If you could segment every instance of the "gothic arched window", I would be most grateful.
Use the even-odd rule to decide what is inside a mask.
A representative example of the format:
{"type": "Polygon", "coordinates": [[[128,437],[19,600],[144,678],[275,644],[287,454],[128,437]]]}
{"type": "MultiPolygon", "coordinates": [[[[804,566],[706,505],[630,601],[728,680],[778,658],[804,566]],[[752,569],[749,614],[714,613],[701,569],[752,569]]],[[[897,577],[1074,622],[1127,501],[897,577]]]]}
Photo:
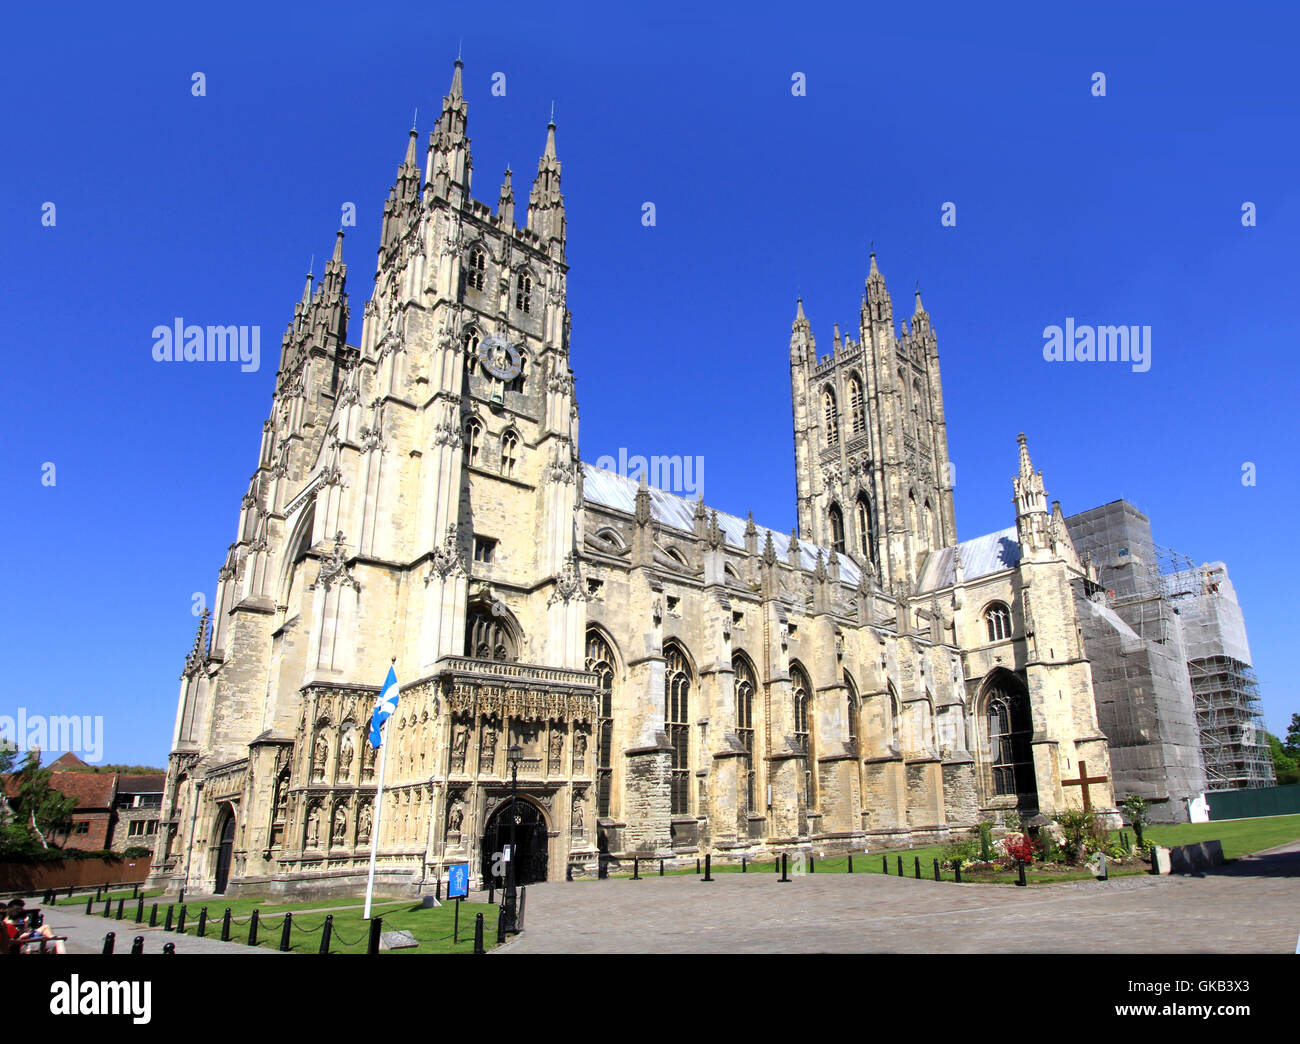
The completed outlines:
{"type": "Polygon", "coordinates": [[[812,707],[812,687],[806,674],[800,666],[793,665],[790,672],[793,697],[794,723],[794,739],[802,781],[803,805],[807,808],[814,807],[814,793],[812,767],[814,760],[810,719],[812,707]]]}
{"type": "Polygon", "coordinates": [[[921,429],[921,422],[924,418],[924,394],[920,380],[914,380],[912,388],[912,399],[911,408],[914,430],[919,433],[921,429]]]}
{"type": "Polygon", "coordinates": [[[989,641],[994,642],[1004,640],[1011,637],[1011,612],[1005,604],[998,602],[989,606],[984,613],[989,641]]]}
{"type": "Polygon", "coordinates": [[[526,353],[521,351],[519,354],[519,372],[506,386],[506,390],[518,393],[524,392],[527,364],[527,358],[526,353]]]}
{"type": "Polygon", "coordinates": [[[831,537],[831,546],[837,554],[845,554],[844,526],[842,513],[838,505],[832,504],[829,510],[829,518],[831,537]]]}
{"type": "Polygon", "coordinates": [[[823,390],[823,411],[827,445],[832,446],[837,445],[839,437],[838,426],[838,414],[835,396],[832,390],[828,387],[823,390]]]}
{"type": "Polygon", "coordinates": [[[985,715],[988,732],[988,745],[993,793],[998,796],[1024,794],[1030,797],[1036,790],[1034,779],[1030,742],[1032,730],[1027,700],[1022,689],[1012,684],[1004,676],[990,689],[985,715]]]}
{"type": "Polygon", "coordinates": [[[856,751],[857,733],[857,720],[860,707],[858,691],[853,680],[846,669],[843,676],[847,692],[848,735],[850,743],[856,751]]]}
{"type": "Polygon", "coordinates": [[[586,669],[597,676],[599,683],[598,710],[596,734],[596,782],[597,816],[607,818],[611,815],[613,729],[614,725],[612,692],[614,673],[614,657],[608,644],[598,631],[591,630],[587,636],[586,669]]]}
{"type": "Polygon", "coordinates": [[[515,637],[503,616],[497,615],[487,606],[479,605],[472,608],[468,613],[466,631],[465,656],[474,659],[513,662],[518,658],[518,647],[515,637]]]}
{"type": "Polygon", "coordinates": [[[688,814],[690,806],[689,713],[689,701],[691,685],[691,673],[689,663],[682,649],[674,643],[665,648],[665,728],[671,751],[670,761],[671,785],[670,813],[674,815],[688,814]]]}
{"type": "Polygon", "coordinates": [[[739,793],[744,799],[744,812],[754,813],[756,804],[756,778],[754,768],[754,738],[753,707],[755,688],[755,678],[753,669],[746,657],[738,653],[733,658],[736,723],[737,735],[745,752],[739,785],[739,793]]]}
{"type": "Polygon", "coordinates": [[[868,499],[865,494],[860,494],[857,500],[856,506],[858,530],[861,554],[865,560],[874,564],[877,560],[877,536],[874,516],[868,499]]]}
{"type": "Polygon", "coordinates": [[[527,314],[531,312],[531,299],[533,283],[531,276],[525,272],[520,272],[517,277],[515,304],[516,309],[527,314]]]}
{"type": "Polygon", "coordinates": [[[482,247],[476,246],[470,250],[467,267],[467,285],[477,291],[483,291],[485,284],[486,262],[486,254],[482,247]]]}
{"type": "Polygon", "coordinates": [[[472,372],[474,366],[477,361],[477,354],[481,339],[478,332],[472,329],[467,331],[464,337],[464,345],[466,357],[466,369],[472,372]]]}
{"type": "Polygon", "coordinates": [[[849,388],[850,392],[850,403],[852,434],[857,435],[865,431],[865,415],[863,407],[863,396],[861,382],[857,376],[853,374],[850,378],[849,388]]]}
{"type": "Polygon", "coordinates": [[[483,431],[480,422],[472,419],[466,426],[465,447],[467,464],[476,465],[480,462],[479,458],[482,446],[483,431]]]}
{"type": "Polygon", "coordinates": [[[515,433],[507,431],[502,437],[501,448],[500,470],[502,475],[513,476],[517,460],[519,439],[515,433]]]}
{"type": "Polygon", "coordinates": [[[931,547],[938,548],[941,543],[939,532],[936,523],[936,517],[928,497],[923,506],[923,513],[925,529],[925,536],[931,547]]]}

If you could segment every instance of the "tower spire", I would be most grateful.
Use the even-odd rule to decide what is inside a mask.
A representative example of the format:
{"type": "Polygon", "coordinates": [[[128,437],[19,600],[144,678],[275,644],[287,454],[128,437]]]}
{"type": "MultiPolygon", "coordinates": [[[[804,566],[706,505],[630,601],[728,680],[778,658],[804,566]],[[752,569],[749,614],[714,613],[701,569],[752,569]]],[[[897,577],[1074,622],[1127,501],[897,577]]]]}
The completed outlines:
{"type": "Polygon", "coordinates": [[[547,135],[543,153],[538,162],[538,172],[533,184],[529,199],[528,226],[544,241],[558,242],[562,255],[566,237],[564,203],[561,188],[561,164],[557,157],[555,135],[556,127],[553,114],[547,126],[547,135]]]}
{"type": "Polygon", "coordinates": [[[425,181],[432,185],[436,194],[444,198],[458,197],[453,202],[464,203],[469,199],[472,164],[469,139],[467,135],[467,105],[463,93],[462,62],[459,55],[454,64],[453,74],[448,93],[444,98],[441,117],[431,136],[425,174],[425,181]]]}

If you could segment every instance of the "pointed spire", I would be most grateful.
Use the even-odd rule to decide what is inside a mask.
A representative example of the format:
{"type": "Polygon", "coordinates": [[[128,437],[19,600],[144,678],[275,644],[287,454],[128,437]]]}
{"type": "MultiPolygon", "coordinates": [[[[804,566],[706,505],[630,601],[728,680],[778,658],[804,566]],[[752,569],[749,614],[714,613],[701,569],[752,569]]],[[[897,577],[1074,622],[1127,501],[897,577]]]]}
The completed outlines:
{"type": "Polygon", "coordinates": [[[840,329],[837,321],[833,325],[833,354],[839,354],[842,347],[842,341],[840,329]]]}
{"type": "Polygon", "coordinates": [[[1019,456],[1019,474],[1022,479],[1028,479],[1032,477],[1033,473],[1033,466],[1027,446],[1027,438],[1024,432],[1018,434],[1019,456]]]}
{"type": "Polygon", "coordinates": [[[557,157],[555,138],[556,127],[553,116],[547,126],[546,143],[538,164],[538,171],[531,190],[529,200],[528,227],[544,240],[558,241],[562,251],[566,239],[564,202],[561,190],[561,164],[557,157]]]}
{"type": "Polygon", "coordinates": [[[880,272],[877,265],[876,256],[873,245],[870,257],[870,269],[865,288],[865,294],[871,318],[877,321],[888,321],[892,323],[892,306],[883,276],[880,272]]]}
{"type": "Polygon", "coordinates": [[[417,145],[418,133],[417,129],[414,125],[409,132],[407,148],[404,156],[403,167],[411,168],[415,168],[417,163],[417,145]]]}
{"type": "Polygon", "coordinates": [[[923,306],[920,289],[919,288],[919,281],[917,281],[915,291],[915,307],[914,314],[917,315],[925,314],[925,310],[923,306]]]}
{"type": "Polygon", "coordinates": [[[336,264],[342,264],[342,247],[344,236],[344,231],[340,228],[336,234],[336,240],[331,261],[336,264]]]}
{"type": "Polygon", "coordinates": [[[807,319],[803,307],[802,298],[800,295],[797,299],[797,304],[795,322],[798,323],[806,323],[807,319]]]}
{"type": "Polygon", "coordinates": [[[770,567],[774,565],[776,561],[776,555],[771,531],[767,530],[762,552],[762,557],[764,564],[770,567]]]}
{"type": "Polygon", "coordinates": [[[497,216],[502,224],[513,226],[514,222],[514,199],[511,168],[507,165],[499,197],[497,209],[497,216]]]}
{"type": "Polygon", "coordinates": [[[449,91],[448,98],[454,100],[463,99],[463,84],[462,79],[463,63],[458,49],[458,55],[454,63],[453,75],[449,91]]]}
{"type": "Polygon", "coordinates": [[[464,98],[462,76],[463,64],[458,56],[454,65],[453,78],[448,93],[444,98],[441,116],[435,129],[430,135],[429,154],[426,165],[426,179],[436,195],[446,198],[453,196],[453,187],[459,190],[457,202],[466,202],[469,196],[472,164],[467,133],[467,104],[464,98]]]}

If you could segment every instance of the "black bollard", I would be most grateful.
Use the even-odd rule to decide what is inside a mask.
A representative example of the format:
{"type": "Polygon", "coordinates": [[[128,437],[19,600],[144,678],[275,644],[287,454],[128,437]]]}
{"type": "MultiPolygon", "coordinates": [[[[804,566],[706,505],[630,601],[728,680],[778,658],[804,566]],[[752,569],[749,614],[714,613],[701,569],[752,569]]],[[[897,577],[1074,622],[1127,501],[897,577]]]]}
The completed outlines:
{"type": "Polygon", "coordinates": [[[149,927],[157,927],[158,904],[154,902],[151,906],[149,921],[149,927]]]}
{"type": "Polygon", "coordinates": [[[372,955],[379,954],[380,939],[382,932],[382,918],[376,917],[371,920],[367,953],[372,955]]]}
{"type": "Polygon", "coordinates": [[[137,923],[143,923],[144,919],[144,899],[142,897],[138,899],[138,903],[136,913],[134,920],[137,923]]]}
{"type": "Polygon", "coordinates": [[[163,945],[163,955],[175,955],[175,943],[169,942],[163,945]]]}
{"type": "Polygon", "coordinates": [[[852,874],[853,872],[853,857],[851,853],[847,857],[848,862],[847,867],[847,873],[852,874]]]}
{"type": "Polygon", "coordinates": [[[256,908],[251,914],[248,941],[249,946],[257,946],[259,918],[259,912],[256,908]]]}
{"type": "Polygon", "coordinates": [[[897,857],[897,876],[903,877],[904,875],[902,860],[901,855],[897,857]]]}
{"type": "Polygon", "coordinates": [[[482,913],[476,914],[474,941],[474,954],[481,954],[485,953],[484,942],[484,922],[482,913]]]}
{"type": "Polygon", "coordinates": [[[815,859],[814,855],[810,851],[808,859],[809,872],[810,874],[815,873],[815,859]]]}
{"type": "Polygon", "coordinates": [[[662,877],[664,876],[664,859],[661,858],[659,861],[659,876],[662,877]]]}
{"type": "Polygon", "coordinates": [[[221,935],[221,941],[226,942],[230,941],[231,927],[231,909],[227,907],[224,911],[221,935]]]}
{"type": "Polygon", "coordinates": [[[882,874],[888,874],[888,866],[887,855],[882,855],[882,874]]]}
{"type": "Polygon", "coordinates": [[[520,886],[518,908],[516,916],[516,921],[515,934],[523,930],[526,907],[526,886],[520,886]]]}
{"type": "Polygon", "coordinates": [[[499,911],[497,927],[497,944],[501,944],[505,942],[506,938],[505,923],[505,909],[503,904],[499,911]]]}
{"type": "Polygon", "coordinates": [[[698,875],[700,874],[701,866],[700,860],[697,856],[696,863],[696,874],[698,875]]]}
{"type": "MultiPolygon", "coordinates": [[[[290,941],[292,925],[292,913],[286,913],[284,918],[280,943],[279,948],[281,952],[288,952],[291,944],[290,941]]],[[[373,943],[377,948],[377,939],[373,943]]],[[[373,921],[372,923],[372,936],[373,934],[373,921]]]]}
{"type": "Polygon", "coordinates": [[[182,903],[176,930],[180,934],[185,934],[185,927],[187,911],[187,906],[182,903]]]}
{"type": "Polygon", "coordinates": [[[934,880],[937,882],[941,880],[939,863],[938,859],[933,859],[933,868],[934,880]]]}
{"type": "Polygon", "coordinates": [[[493,883],[489,881],[488,896],[488,904],[495,904],[495,888],[493,883]]]}
{"type": "Polygon", "coordinates": [[[112,902],[111,898],[105,898],[105,906],[103,914],[103,918],[109,918],[111,915],[112,902]]]}
{"type": "Polygon", "coordinates": [[[185,888],[180,888],[178,896],[178,903],[184,904],[185,900],[185,888]]]}
{"type": "Polygon", "coordinates": [[[333,914],[327,914],[323,925],[320,945],[319,954],[324,955],[329,954],[330,950],[330,945],[333,923],[333,914]]]}
{"type": "Polygon", "coordinates": [[[639,857],[634,857],[634,870],[631,880],[640,880],[639,869],[639,857]]]}
{"type": "Polygon", "coordinates": [[[207,915],[207,906],[202,906],[196,930],[197,937],[206,937],[207,915]]]}
{"type": "Polygon", "coordinates": [[[782,853],[780,858],[782,875],[780,879],[780,883],[789,883],[790,879],[788,875],[788,853],[782,853]]]}
{"type": "Polygon", "coordinates": [[[915,879],[920,880],[921,878],[921,866],[919,856],[916,856],[914,861],[915,863],[914,869],[915,879]]]}
{"type": "Polygon", "coordinates": [[[435,901],[441,902],[442,897],[441,892],[441,879],[440,872],[436,879],[435,892],[435,901]]]}
{"type": "Polygon", "coordinates": [[[140,887],[138,883],[133,885],[132,898],[139,898],[139,891],[140,887]]]}
{"type": "Polygon", "coordinates": [[[962,880],[961,875],[961,860],[955,860],[954,863],[955,883],[961,883],[962,880]]]}
{"type": "Polygon", "coordinates": [[[714,880],[711,876],[711,854],[706,854],[705,856],[703,881],[710,882],[714,880]]]}
{"type": "Polygon", "coordinates": [[[1027,885],[1025,873],[1025,861],[1017,859],[1018,871],[1018,879],[1015,885],[1023,887],[1027,885]]]}
{"type": "Polygon", "coordinates": [[[742,857],[742,874],[747,873],[747,861],[745,857],[742,857]]]}
{"type": "Polygon", "coordinates": [[[87,901],[85,914],[90,916],[93,912],[93,897],[88,896],[87,901]]]}
{"type": "Polygon", "coordinates": [[[136,936],[133,941],[131,952],[132,955],[141,955],[144,951],[144,936],[136,936]]]}
{"type": "Polygon", "coordinates": [[[111,931],[105,935],[103,945],[102,954],[113,954],[114,950],[115,933],[111,931]]]}
{"type": "Polygon", "coordinates": [[[103,886],[99,886],[97,885],[95,889],[94,899],[97,903],[101,897],[103,889],[103,886]]]}
{"type": "Polygon", "coordinates": [[[169,932],[173,930],[173,905],[169,903],[167,910],[164,927],[164,930],[169,932]]]}
{"type": "Polygon", "coordinates": [[[573,874],[572,865],[566,865],[566,882],[573,882],[573,874]]]}

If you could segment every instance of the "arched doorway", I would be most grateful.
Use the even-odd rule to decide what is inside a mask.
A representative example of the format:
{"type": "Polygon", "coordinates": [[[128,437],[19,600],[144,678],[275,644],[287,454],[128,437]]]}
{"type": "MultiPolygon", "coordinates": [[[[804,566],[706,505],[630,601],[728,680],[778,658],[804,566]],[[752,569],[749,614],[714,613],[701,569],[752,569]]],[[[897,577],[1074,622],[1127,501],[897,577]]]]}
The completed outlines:
{"type": "Polygon", "coordinates": [[[499,888],[505,884],[504,865],[497,857],[511,842],[511,828],[513,824],[515,852],[515,884],[520,885],[546,881],[547,877],[547,855],[548,839],[547,826],[542,812],[536,805],[521,799],[514,803],[508,798],[489,818],[482,838],[481,857],[481,870],[485,884],[492,881],[496,870],[496,883],[499,888]]]}
{"type": "Polygon", "coordinates": [[[982,700],[981,727],[988,758],[988,797],[1002,806],[1010,803],[1005,799],[1014,797],[1016,808],[1023,813],[1036,813],[1038,809],[1038,796],[1031,744],[1033,729],[1027,692],[1018,678],[1006,671],[997,671],[987,681],[982,700]]]}
{"type": "Polygon", "coordinates": [[[236,823],[235,817],[232,810],[228,806],[225,811],[221,829],[217,860],[214,890],[215,894],[224,894],[228,883],[230,867],[232,862],[236,823]]]}

